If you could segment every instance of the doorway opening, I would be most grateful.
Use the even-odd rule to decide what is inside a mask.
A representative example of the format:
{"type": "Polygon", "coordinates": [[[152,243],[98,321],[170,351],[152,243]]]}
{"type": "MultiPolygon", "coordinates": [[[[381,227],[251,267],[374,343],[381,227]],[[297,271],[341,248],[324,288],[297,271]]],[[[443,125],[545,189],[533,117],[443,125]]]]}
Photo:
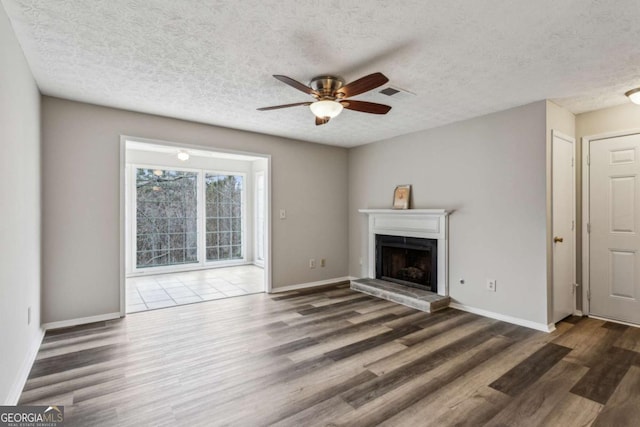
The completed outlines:
{"type": "Polygon", "coordinates": [[[122,136],[121,146],[123,170],[121,219],[123,231],[121,294],[121,310],[122,314],[268,291],[270,287],[268,253],[268,192],[269,156],[222,151],[122,136]]]}

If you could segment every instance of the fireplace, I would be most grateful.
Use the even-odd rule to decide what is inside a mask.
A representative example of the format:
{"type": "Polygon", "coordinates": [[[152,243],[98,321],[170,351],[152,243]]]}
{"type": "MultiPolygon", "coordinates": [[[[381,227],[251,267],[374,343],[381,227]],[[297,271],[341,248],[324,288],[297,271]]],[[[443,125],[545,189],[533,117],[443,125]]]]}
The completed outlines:
{"type": "Polygon", "coordinates": [[[362,209],[358,211],[368,216],[367,257],[361,260],[363,278],[381,281],[388,283],[393,281],[421,289],[427,289],[442,296],[448,296],[448,217],[451,212],[445,209],[407,209],[403,210],[383,209],[362,209]],[[386,264],[386,269],[383,268],[385,263],[377,259],[377,253],[382,254],[383,250],[391,258],[386,264]],[[384,236],[383,239],[390,239],[382,247],[378,247],[378,236],[384,236]],[[398,261],[407,251],[409,261],[398,261]],[[400,245],[408,245],[408,247],[397,247],[400,245]]]}
{"type": "Polygon", "coordinates": [[[375,239],[376,250],[375,257],[375,278],[437,293],[437,252],[437,240],[435,239],[376,234],[375,239]]]}

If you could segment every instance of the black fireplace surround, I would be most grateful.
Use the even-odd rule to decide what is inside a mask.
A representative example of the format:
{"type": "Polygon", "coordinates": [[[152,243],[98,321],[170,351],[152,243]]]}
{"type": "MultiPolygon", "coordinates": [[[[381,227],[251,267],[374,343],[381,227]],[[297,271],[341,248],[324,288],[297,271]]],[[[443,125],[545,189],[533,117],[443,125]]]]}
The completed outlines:
{"type": "Polygon", "coordinates": [[[385,235],[375,235],[376,247],[375,257],[376,265],[376,278],[437,293],[437,239],[431,239],[385,235]]]}

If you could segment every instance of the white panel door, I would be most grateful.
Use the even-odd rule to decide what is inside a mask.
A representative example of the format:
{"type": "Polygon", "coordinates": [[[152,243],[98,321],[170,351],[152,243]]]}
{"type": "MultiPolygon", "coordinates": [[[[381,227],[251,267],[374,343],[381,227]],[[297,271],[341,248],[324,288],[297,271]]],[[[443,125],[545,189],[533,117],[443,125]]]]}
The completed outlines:
{"type": "Polygon", "coordinates": [[[590,314],[633,323],[640,324],[640,236],[638,232],[640,224],[640,183],[637,179],[640,175],[640,134],[590,141],[590,254],[590,314]]]}
{"type": "Polygon", "coordinates": [[[553,322],[555,323],[572,314],[574,310],[575,290],[575,215],[574,146],[575,140],[554,132],[552,140],[552,189],[553,247],[553,322]]]}

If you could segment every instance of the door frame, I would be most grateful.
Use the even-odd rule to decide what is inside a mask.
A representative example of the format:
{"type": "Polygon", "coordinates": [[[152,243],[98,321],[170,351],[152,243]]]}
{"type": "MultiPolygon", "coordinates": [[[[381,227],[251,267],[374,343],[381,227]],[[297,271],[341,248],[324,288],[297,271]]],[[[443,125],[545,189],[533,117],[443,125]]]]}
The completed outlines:
{"type": "Polygon", "coordinates": [[[126,198],[128,193],[126,187],[126,142],[129,140],[157,145],[162,145],[180,149],[188,149],[244,155],[263,158],[267,161],[267,168],[265,172],[265,232],[264,293],[272,293],[272,268],[271,225],[272,165],[270,154],[249,152],[220,148],[212,146],[182,143],[178,142],[145,138],[121,134],[120,139],[119,203],[120,219],[120,257],[119,281],[120,297],[120,317],[126,316],[126,230],[126,198]]]}
{"type": "Polygon", "coordinates": [[[265,217],[265,221],[263,233],[265,234],[265,241],[261,244],[258,243],[258,228],[256,218],[257,220],[258,204],[258,194],[257,185],[258,177],[261,175],[264,181],[263,200],[264,209],[266,212],[267,184],[267,176],[266,171],[258,171],[253,173],[254,180],[253,185],[254,190],[253,193],[254,198],[253,203],[253,212],[250,214],[253,215],[254,223],[253,231],[254,237],[253,243],[254,243],[253,251],[254,265],[264,268],[266,249],[265,245],[266,239],[266,230],[267,226],[266,221],[266,215],[265,217]],[[259,261],[257,261],[258,246],[262,246],[263,258],[259,261]]]}
{"type": "Polygon", "coordinates": [[[590,145],[592,141],[614,138],[632,135],[636,134],[640,134],[640,128],[630,129],[631,130],[617,131],[581,137],[582,174],[581,178],[582,182],[582,261],[582,315],[590,315],[590,236],[589,232],[590,220],[590,187],[589,183],[590,173],[590,161],[589,157],[590,149],[590,145]]]}
{"type": "MultiPolygon", "coordinates": [[[[551,131],[551,213],[551,225],[550,223],[551,240],[554,236],[553,231],[554,218],[553,193],[554,192],[553,183],[554,140],[556,137],[573,144],[572,157],[573,155],[572,179],[573,183],[572,200],[573,212],[572,210],[573,231],[573,236],[572,267],[573,273],[572,277],[573,281],[573,307],[572,312],[576,314],[577,303],[576,298],[576,289],[577,279],[576,275],[577,261],[577,223],[576,219],[577,215],[576,202],[577,191],[576,186],[576,161],[577,153],[576,138],[553,129],[551,131]]],[[[555,246],[552,240],[551,245],[552,292],[551,316],[553,316],[553,311],[555,307],[555,246]]]]}

